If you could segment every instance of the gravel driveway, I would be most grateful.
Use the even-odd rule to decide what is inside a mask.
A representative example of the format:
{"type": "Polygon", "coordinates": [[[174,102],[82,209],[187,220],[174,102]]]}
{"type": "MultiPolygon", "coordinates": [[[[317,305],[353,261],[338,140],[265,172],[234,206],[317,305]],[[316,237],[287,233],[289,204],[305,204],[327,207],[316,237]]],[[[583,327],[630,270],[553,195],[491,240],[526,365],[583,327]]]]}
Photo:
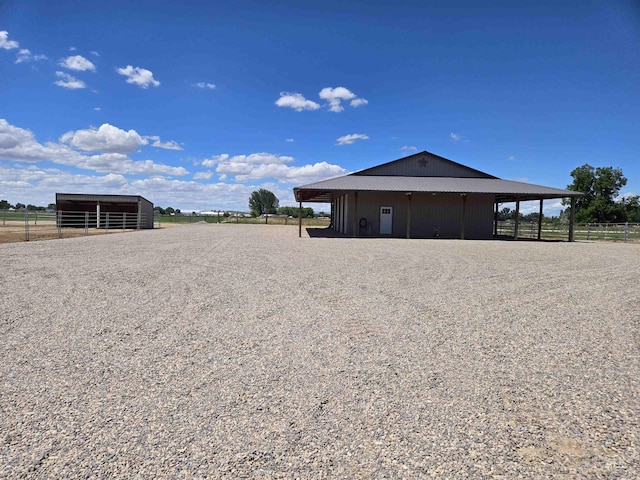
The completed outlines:
{"type": "Polygon", "coordinates": [[[205,224],[149,231],[0,246],[0,478],[242,478],[458,478],[463,477],[640,478],[640,246],[636,244],[325,238],[297,237],[297,227],[205,224]]]}

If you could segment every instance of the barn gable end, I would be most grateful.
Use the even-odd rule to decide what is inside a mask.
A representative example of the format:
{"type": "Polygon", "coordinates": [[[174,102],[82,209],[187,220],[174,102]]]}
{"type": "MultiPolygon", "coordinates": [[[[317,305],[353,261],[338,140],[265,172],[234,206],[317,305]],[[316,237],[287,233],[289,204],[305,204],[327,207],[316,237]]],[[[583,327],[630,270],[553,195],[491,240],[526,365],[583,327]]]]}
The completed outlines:
{"type": "Polygon", "coordinates": [[[493,176],[439,156],[425,151],[393,161],[353,173],[352,175],[361,176],[394,176],[417,177],[443,177],[466,178],[498,178],[493,176]]]}

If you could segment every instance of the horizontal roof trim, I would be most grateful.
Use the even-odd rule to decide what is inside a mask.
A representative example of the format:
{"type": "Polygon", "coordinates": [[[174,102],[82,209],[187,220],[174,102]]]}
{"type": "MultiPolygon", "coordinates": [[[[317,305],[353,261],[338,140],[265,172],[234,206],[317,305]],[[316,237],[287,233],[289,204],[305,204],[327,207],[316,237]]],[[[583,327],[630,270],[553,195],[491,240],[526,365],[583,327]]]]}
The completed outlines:
{"type": "Polygon", "coordinates": [[[498,201],[532,200],[548,198],[579,197],[584,193],[495,178],[426,177],[382,176],[352,175],[339,177],[294,188],[294,193],[297,201],[310,202],[330,202],[335,192],[359,191],[425,193],[490,194],[496,195],[498,201]]]}
{"type": "Polygon", "coordinates": [[[140,200],[150,203],[152,202],[141,196],[131,195],[92,194],[80,194],[56,193],[56,202],[62,201],[83,202],[96,202],[123,203],[136,203],[140,200]]]}

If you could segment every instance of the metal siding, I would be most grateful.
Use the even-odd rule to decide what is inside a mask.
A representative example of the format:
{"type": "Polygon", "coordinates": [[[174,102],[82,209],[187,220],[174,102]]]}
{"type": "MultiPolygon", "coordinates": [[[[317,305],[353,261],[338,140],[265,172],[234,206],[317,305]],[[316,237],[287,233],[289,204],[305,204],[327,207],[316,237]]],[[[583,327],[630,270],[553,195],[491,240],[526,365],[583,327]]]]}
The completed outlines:
{"type": "MultiPolygon", "coordinates": [[[[366,170],[365,176],[396,176],[419,177],[447,177],[470,178],[490,178],[490,176],[456,163],[430,154],[416,155],[378,166],[366,170]]],[[[356,171],[355,176],[360,175],[356,171]]]]}
{"type": "MultiPolygon", "coordinates": [[[[439,229],[439,238],[460,239],[463,205],[462,195],[456,194],[437,194],[413,193],[411,201],[411,238],[434,238],[434,227],[439,229]]],[[[380,226],[379,211],[381,206],[393,206],[393,229],[391,237],[406,237],[408,210],[408,203],[407,196],[403,193],[381,192],[360,192],[358,199],[358,221],[362,218],[366,218],[368,225],[367,231],[359,232],[359,236],[379,236],[380,226]]],[[[493,213],[493,195],[468,195],[466,205],[465,238],[472,239],[492,239],[493,213]]]]}
{"type": "Polygon", "coordinates": [[[468,195],[466,215],[465,238],[470,239],[493,239],[494,202],[494,197],[491,195],[468,195]]]}

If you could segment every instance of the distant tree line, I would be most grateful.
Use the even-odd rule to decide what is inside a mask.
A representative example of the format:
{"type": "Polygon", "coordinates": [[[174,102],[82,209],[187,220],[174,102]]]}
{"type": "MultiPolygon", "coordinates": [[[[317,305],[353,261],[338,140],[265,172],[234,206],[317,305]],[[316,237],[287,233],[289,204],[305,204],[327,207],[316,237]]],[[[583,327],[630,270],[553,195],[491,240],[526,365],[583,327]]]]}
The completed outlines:
{"type": "Polygon", "coordinates": [[[179,209],[174,209],[174,208],[170,206],[165,208],[163,208],[159,206],[154,206],[154,212],[161,215],[181,214],[181,210],[179,209]]]}
{"type": "Polygon", "coordinates": [[[8,210],[13,209],[17,211],[25,211],[23,210],[32,211],[39,211],[56,210],[56,203],[50,203],[47,207],[34,205],[30,204],[17,203],[14,205],[10,203],[6,200],[0,200],[0,210],[8,210]]]}

